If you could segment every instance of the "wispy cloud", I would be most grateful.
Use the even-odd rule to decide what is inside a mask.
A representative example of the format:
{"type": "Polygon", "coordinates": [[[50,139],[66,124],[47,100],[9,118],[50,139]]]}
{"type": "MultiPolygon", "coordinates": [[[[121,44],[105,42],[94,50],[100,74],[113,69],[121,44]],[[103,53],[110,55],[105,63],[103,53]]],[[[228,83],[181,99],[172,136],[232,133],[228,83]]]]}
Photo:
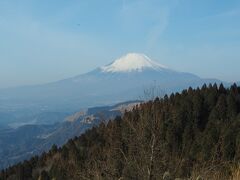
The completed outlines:
{"type": "Polygon", "coordinates": [[[232,17],[239,16],[240,14],[240,9],[232,9],[230,10],[216,14],[211,17],[213,17],[217,18],[228,17],[232,17]]]}
{"type": "Polygon", "coordinates": [[[231,18],[240,16],[240,9],[238,8],[234,9],[233,9],[217,13],[209,16],[206,16],[202,18],[200,19],[204,21],[207,20],[222,19],[227,18],[231,18]]]}
{"type": "Polygon", "coordinates": [[[145,0],[134,1],[125,1],[123,0],[122,7],[120,14],[121,21],[124,28],[128,30],[128,32],[136,33],[141,32],[146,35],[145,36],[145,43],[146,49],[147,51],[152,48],[156,45],[159,39],[166,29],[169,23],[169,19],[170,7],[165,5],[162,1],[154,1],[151,3],[145,0]]]}
{"type": "Polygon", "coordinates": [[[150,30],[147,37],[147,45],[146,43],[147,47],[147,51],[149,51],[154,48],[157,44],[157,43],[161,36],[165,31],[168,26],[169,22],[169,12],[170,11],[162,9],[164,10],[160,11],[163,13],[160,15],[159,14],[159,19],[158,21],[150,30]]]}

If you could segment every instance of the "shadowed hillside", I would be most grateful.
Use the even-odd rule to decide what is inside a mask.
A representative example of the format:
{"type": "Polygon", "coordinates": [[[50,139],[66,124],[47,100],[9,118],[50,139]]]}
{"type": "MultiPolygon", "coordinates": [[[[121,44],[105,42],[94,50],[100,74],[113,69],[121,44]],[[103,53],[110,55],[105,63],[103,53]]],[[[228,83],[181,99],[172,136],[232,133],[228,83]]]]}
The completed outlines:
{"type": "Polygon", "coordinates": [[[138,105],[131,111],[125,113],[124,117],[117,117],[114,121],[110,121],[106,124],[103,123],[80,136],[70,140],[65,145],[60,148],[53,146],[49,152],[43,154],[39,157],[34,157],[29,161],[24,162],[11,167],[1,172],[0,179],[39,179],[43,180],[48,179],[127,179],[147,179],[152,180],[166,178],[172,179],[176,178],[209,179],[237,179],[239,172],[237,169],[240,157],[240,87],[234,84],[229,89],[225,89],[222,85],[218,86],[209,84],[208,88],[205,84],[201,89],[191,89],[185,90],[180,94],[178,93],[159,99],[138,105]]]}

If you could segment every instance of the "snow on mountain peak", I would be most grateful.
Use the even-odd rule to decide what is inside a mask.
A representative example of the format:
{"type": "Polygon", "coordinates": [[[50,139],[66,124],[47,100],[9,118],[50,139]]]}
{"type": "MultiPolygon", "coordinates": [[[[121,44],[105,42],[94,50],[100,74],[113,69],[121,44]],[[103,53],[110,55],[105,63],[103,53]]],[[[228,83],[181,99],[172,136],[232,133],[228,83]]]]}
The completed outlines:
{"type": "Polygon", "coordinates": [[[156,70],[165,69],[166,67],[162,65],[151,60],[150,58],[143,54],[134,53],[130,53],[116,60],[112,63],[109,65],[102,67],[101,68],[102,72],[112,72],[110,73],[119,72],[129,72],[136,71],[141,72],[142,70],[147,68],[156,70]]]}

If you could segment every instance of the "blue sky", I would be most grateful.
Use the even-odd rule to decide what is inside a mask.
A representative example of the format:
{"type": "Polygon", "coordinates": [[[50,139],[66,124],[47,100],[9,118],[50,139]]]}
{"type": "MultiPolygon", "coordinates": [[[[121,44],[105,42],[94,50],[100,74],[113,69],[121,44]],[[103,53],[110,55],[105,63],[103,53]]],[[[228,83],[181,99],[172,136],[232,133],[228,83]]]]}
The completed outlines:
{"type": "Polygon", "coordinates": [[[102,1],[94,0],[0,0],[0,88],[23,85],[43,83],[62,79],[80,74],[106,64],[129,52],[137,52],[144,53],[154,60],[176,70],[194,73],[202,77],[217,78],[228,81],[240,81],[240,0],[234,0],[141,0],[108,0],[102,1]]]}

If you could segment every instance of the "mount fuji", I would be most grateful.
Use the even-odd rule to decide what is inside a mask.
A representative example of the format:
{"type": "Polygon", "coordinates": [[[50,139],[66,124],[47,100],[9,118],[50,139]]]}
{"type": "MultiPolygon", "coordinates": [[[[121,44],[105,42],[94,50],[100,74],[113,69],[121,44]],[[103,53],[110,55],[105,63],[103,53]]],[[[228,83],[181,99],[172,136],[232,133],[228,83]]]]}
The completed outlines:
{"type": "Polygon", "coordinates": [[[123,72],[121,73],[127,72],[131,72],[135,71],[142,72],[142,71],[147,69],[156,70],[162,70],[167,69],[165,66],[155,62],[150,59],[150,58],[143,54],[131,53],[128,54],[116,60],[112,63],[109,65],[105,66],[101,68],[102,72],[106,72],[118,73],[123,72]]]}
{"type": "Polygon", "coordinates": [[[9,111],[14,111],[26,109],[46,111],[74,111],[80,108],[94,106],[110,104],[131,100],[139,99],[145,90],[154,85],[160,89],[163,94],[167,93],[179,91],[190,86],[195,87],[200,86],[204,83],[218,83],[221,81],[214,79],[203,79],[193,74],[175,71],[150,59],[150,58],[143,54],[134,53],[130,53],[117,59],[110,64],[96,69],[85,74],[83,74],[67,79],[51,83],[41,85],[4,89],[0,90],[0,112],[7,109],[9,111]]]}

